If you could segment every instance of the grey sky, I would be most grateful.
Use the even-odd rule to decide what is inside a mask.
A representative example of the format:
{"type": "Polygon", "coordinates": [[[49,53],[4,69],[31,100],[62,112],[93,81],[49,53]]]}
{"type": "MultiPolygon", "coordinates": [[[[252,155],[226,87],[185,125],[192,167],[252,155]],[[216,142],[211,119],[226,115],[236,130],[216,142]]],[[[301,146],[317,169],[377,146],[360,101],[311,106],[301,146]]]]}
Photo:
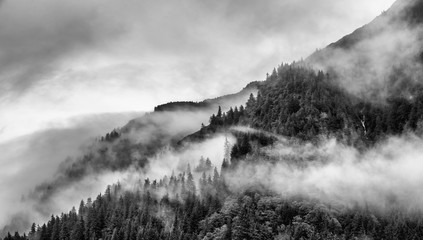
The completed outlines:
{"type": "Polygon", "coordinates": [[[392,4],[393,0],[342,0],[267,0],[261,1],[249,0],[217,1],[195,0],[169,1],[162,0],[150,1],[117,1],[85,0],[67,1],[45,0],[35,1],[7,0],[0,3],[0,128],[4,129],[0,136],[0,141],[47,128],[51,122],[57,122],[76,115],[105,112],[138,111],[151,110],[155,105],[172,100],[199,100],[237,91],[250,81],[262,79],[268,71],[281,62],[288,62],[306,57],[317,48],[321,48],[369,21],[392,4]]]}

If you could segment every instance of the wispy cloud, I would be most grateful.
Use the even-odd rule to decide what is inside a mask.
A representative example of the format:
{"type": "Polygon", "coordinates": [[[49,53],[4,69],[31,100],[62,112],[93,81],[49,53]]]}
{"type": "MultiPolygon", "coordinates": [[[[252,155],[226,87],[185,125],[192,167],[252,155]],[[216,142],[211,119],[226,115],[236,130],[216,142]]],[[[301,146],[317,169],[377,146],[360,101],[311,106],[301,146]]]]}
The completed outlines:
{"type": "Polygon", "coordinates": [[[45,0],[29,3],[23,0],[3,1],[0,8],[0,127],[6,127],[1,137],[7,139],[43,128],[48,119],[97,112],[105,112],[149,110],[155,105],[172,100],[199,100],[237,91],[249,82],[264,78],[265,73],[282,61],[292,61],[308,55],[317,48],[321,48],[370,20],[390,5],[393,1],[337,1],[333,0],[301,1],[205,1],[185,0],[181,2],[163,1],[128,1],[124,2],[91,0],[59,2],[51,0],[45,0]],[[23,128],[15,121],[25,114],[34,119],[23,128]]]}
{"type": "Polygon", "coordinates": [[[174,100],[200,100],[238,91],[249,82],[264,78],[265,73],[282,61],[292,61],[306,56],[316,48],[322,47],[370,20],[393,2],[380,0],[370,2],[366,0],[354,1],[319,0],[315,1],[296,0],[280,1],[275,0],[257,1],[198,1],[194,0],[172,1],[105,1],[101,0],[71,1],[42,0],[35,2],[20,0],[5,0],[0,2],[0,130],[0,147],[7,156],[3,158],[2,166],[9,175],[2,177],[2,205],[5,209],[20,198],[19,194],[53,173],[56,166],[67,156],[77,152],[81,142],[117,124],[97,125],[108,118],[56,126],[54,122],[67,122],[72,117],[88,114],[150,110],[157,104],[174,100]],[[30,137],[16,137],[33,133],[30,137]]]}
{"type": "Polygon", "coordinates": [[[420,146],[423,140],[415,135],[408,135],[399,137],[392,137],[372,148],[362,151],[350,146],[346,146],[333,139],[325,140],[317,145],[307,144],[300,144],[288,141],[282,141],[264,150],[270,156],[278,161],[274,163],[256,161],[252,163],[245,162],[240,165],[235,172],[226,177],[230,187],[235,190],[244,189],[259,184],[285,197],[300,196],[318,199],[326,203],[347,207],[361,206],[374,208],[378,210],[399,209],[408,211],[423,210],[423,192],[420,187],[423,182],[423,178],[420,173],[423,169],[422,158],[423,154],[420,146]]]}

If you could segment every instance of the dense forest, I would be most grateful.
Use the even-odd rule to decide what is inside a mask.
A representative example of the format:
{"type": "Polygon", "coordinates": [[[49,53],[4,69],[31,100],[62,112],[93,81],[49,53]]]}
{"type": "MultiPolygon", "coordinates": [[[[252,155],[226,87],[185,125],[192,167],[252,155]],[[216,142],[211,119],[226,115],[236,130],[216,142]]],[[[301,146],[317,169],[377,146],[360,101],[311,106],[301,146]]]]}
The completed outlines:
{"type": "Polygon", "coordinates": [[[395,95],[389,96],[385,102],[370,102],[362,100],[350,95],[344,90],[337,86],[336,79],[320,71],[316,72],[302,63],[291,65],[280,65],[268,78],[267,83],[263,84],[256,99],[252,98],[247,105],[251,126],[288,136],[292,136],[305,140],[310,140],[319,135],[333,135],[348,142],[355,141],[373,142],[388,134],[399,134],[407,130],[416,130],[421,124],[423,113],[423,91],[415,91],[415,96],[407,96],[395,95]]]}
{"type": "Polygon", "coordinates": [[[197,167],[192,172],[189,165],[184,172],[154,180],[146,179],[130,186],[125,186],[120,183],[110,186],[94,200],[81,201],[78,209],[74,208],[69,212],[53,217],[46,223],[41,225],[33,224],[28,235],[10,234],[3,240],[22,239],[57,240],[68,239],[120,239],[124,240],[153,239],[309,239],[419,239],[423,234],[423,215],[416,212],[412,214],[396,209],[384,213],[361,208],[344,208],[321,203],[317,200],[298,197],[285,198],[259,188],[253,188],[240,192],[231,192],[226,185],[225,176],[230,173],[231,164],[224,160],[220,174],[217,169],[201,159],[197,167]]]}
{"type": "Polygon", "coordinates": [[[336,83],[336,77],[332,77],[322,71],[316,71],[303,62],[289,64],[283,64],[273,70],[272,74],[267,76],[267,80],[260,84],[257,96],[251,95],[245,106],[236,107],[223,114],[219,108],[218,113],[213,115],[210,120],[210,125],[198,133],[205,133],[214,132],[226,127],[239,124],[306,141],[312,141],[324,137],[334,137],[347,144],[368,146],[389,135],[401,134],[407,131],[423,131],[423,92],[422,88],[416,88],[413,96],[392,95],[382,102],[372,102],[363,100],[348,93],[336,83]]]}
{"type": "MultiPolygon", "coordinates": [[[[196,166],[192,168],[188,165],[185,171],[154,180],[144,179],[134,184],[118,183],[110,186],[94,200],[88,199],[69,212],[53,217],[46,223],[33,224],[29,233],[9,233],[3,240],[21,239],[54,240],[79,239],[120,239],[124,240],[149,239],[419,239],[423,234],[423,214],[415,211],[411,213],[399,207],[386,211],[380,211],[372,208],[336,206],[312,198],[301,196],[281,196],[257,184],[246,189],[232,190],[225,179],[242,161],[275,161],[269,158],[258,158],[260,148],[274,144],[276,139],[271,134],[238,132],[231,130],[235,126],[249,126],[269,133],[283,135],[301,141],[315,141],[320,137],[334,137],[347,144],[367,147],[385,136],[399,134],[405,131],[416,131],[422,128],[423,94],[419,94],[411,98],[393,97],[382,103],[364,102],[350,95],[340,88],[330,76],[321,71],[314,71],[303,63],[281,65],[268,76],[266,81],[259,84],[259,93],[251,96],[244,106],[236,106],[225,112],[219,107],[217,113],[211,116],[209,125],[203,127],[188,140],[200,140],[219,131],[229,131],[238,139],[232,147],[225,143],[225,156],[220,166],[213,166],[210,160],[201,158],[196,166]]],[[[114,130],[99,141],[126,141],[118,131],[114,130]]],[[[127,162],[131,162],[130,156],[119,155],[127,162]]],[[[129,149],[117,149],[117,153],[125,152],[129,149]]]]}

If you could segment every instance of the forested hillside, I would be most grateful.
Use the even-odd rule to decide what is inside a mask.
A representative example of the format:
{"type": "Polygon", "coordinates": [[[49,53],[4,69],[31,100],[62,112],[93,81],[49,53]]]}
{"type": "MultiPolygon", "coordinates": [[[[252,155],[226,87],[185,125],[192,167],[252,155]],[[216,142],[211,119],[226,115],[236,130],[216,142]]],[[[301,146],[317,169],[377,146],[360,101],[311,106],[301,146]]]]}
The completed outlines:
{"type": "MultiPolygon", "coordinates": [[[[268,134],[232,130],[234,126],[249,126],[300,141],[316,141],[322,137],[334,137],[347,144],[361,144],[366,147],[387,135],[397,134],[421,128],[423,94],[409,100],[402,97],[392,98],[382,105],[361,101],[340,88],[330,76],[321,71],[316,72],[302,63],[280,65],[260,86],[257,96],[251,95],[245,106],[235,106],[224,113],[220,108],[210,118],[210,124],[187,138],[191,141],[201,141],[217,132],[230,132],[238,139],[231,148],[226,142],[225,155],[221,166],[212,166],[210,160],[201,159],[196,166],[180,173],[172,173],[160,179],[141,179],[136,183],[118,183],[108,188],[94,200],[81,201],[80,207],[60,216],[54,216],[46,223],[33,224],[30,232],[24,236],[10,235],[4,239],[38,239],[42,240],[71,239],[271,239],[349,239],[357,238],[390,239],[415,239],[423,234],[423,215],[419,212],[409,213],[399,207],[384,213],[372,208],[348,207],[328,204],[312,198],[299,196],[281,196],[258,184],[241,190],[231,188],[225,180],[243,162],[277,161],[259,150],[273,144],[278,139],[268,134]]],[[[120,138],[118,132],[114,131],[100,140],[110,142],[120,138]]],[[[116,152],[126,153],[125,148],[116,152]]],[[[187,139],[180,144],[187,144],[187,139]]]]}
{"type": "Polygon", "coordinates": [[[238,94],[199,102],[173,102],[157,106],[153,112],[97,139],[87,155],[64,165],[56,179],[38,187],[31,196],[40,200],[52,200],[48,197],[67,184],[104,170],[118,172],[135,171],[137,175],[109,186],[95,198],[81,201],[79,206],[46,222],[35,222],[28,233],[9,233],[3,240],[31,239],[42,240],[100,239],[113,240],[170,239],[228,239],[416,239],[423,239],[423,211],[420,178],[419,146],[423,132],[423,85],[421,81],[421,46],[404,48],[417,39],[421,40],[420,31],[414,32],[421,22],[422,1],[400,1],[371,23],[302,61],[276,66],[264,81],[250,83],[240,94],[244,99],[248,92],[249,98],[240,105],[238,94]],[[398,33],[403,23],[410,24],[406,31],[414,33],[412,41],[404,34],[407,41],[398,43],[396,38],[387,54],[383,45],[375,50],[382,52],[373,55],[373,46],[384,42],[387,33],[398,33]],[[209,145],[209,149],[200,149],[197,144],[206,142],[217,136],[226,137],[225,145],[209,145]],[[190,155],[180,153],[205,151],[196,164],[180,166],[190,155]],[[169,165],[178,167],[156,179],[149,179],[148,173],[161,173],[169,165]],[[211,160],[205,155],[223,151],[224,157],[211,160]],[[156,160],[162,168],[155,172],[151,169],[156,160]],[[165,160],[163,152],[178,156],[165,160]],[[376,66],[374,60],[383,56],[382,64],[376,66]],[[190,119],[195,119],[196,126],[192,126],[190,119]]]}
{"type": "Polygon", "coordinates": [[[283,135],[295,137],[305,140],[310,140],[320,135],[327,137],[332,135],[347,142],[364,141],[369,141],[373,142],[388,134],[399,134],[408,129],[414,131],[421,123],[422,117],[423,91],[416,91],[416,95],[411,97],[397,96],[389,96],[386,102],[376,103],[359,99],[338,86],[334,78],[320,71],[316,72],[307,67],[300,64],[281,66],[269,76],[267,82],[263,84],[256,98],[251,98],[245,111],[249,112],[250,122],[252,126],[283,135]]]}
{"type": "Polygon", "coordinates": [[[81,201],[79,207],[59,216],[52,216],[50,221],[41,225],[33,224],[28,235],[10,234],[3,240],[22,239],[56,240],[67,239],[123,239],[127,240],[150,239],[271,239],[418,239],[423,233],[423,215],[419,212],[409,214],[400,209],[393,209],[388,212],[380,212],[359,207],[349,208],[324,204],[316,200],[300,197],[280,197],[265,189],[253,188],[240,192],[229,191],[224,178],[230,174],[233,167],[225,160],[220,173],[215,166],[207,165],[203,158],[193,170],[188,165],[186,171],[155,180],[145,179],[131,185],[123,185],[119,183],[110,186],[94,200],[81,201]]]}
{"type": "Polygon", "coordinates": [[[347,144],[356,145],[370,145],[385,137],[403,133],[407,131],[422,131],[423,123],[423,91],[416,88],[414,96],[405,97],[392,95],[384,102],[372,102],[361,99],[349,93],[338,85],[335,78],[322,71],[316,71],[303,62],[290,64],[283,64],[273,70],[272,74],[268,76],[266,80],[259,85],[259,91],[256,96],[251,95],[245,106],[236,107],[235,110],[231,109],[225,113],[219,112],[211,117],[209,126],[196,134],[218,131],[226,127],[239,124],[306,141],[317,140],[322,137],[334,137],[347,144]]]}

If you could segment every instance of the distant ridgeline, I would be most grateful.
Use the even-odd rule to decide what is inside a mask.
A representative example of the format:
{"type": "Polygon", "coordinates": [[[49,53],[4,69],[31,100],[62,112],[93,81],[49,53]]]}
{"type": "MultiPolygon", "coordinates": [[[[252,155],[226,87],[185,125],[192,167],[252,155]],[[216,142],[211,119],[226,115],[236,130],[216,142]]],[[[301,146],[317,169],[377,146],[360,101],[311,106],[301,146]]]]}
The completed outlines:
{"type": "Polygon", "coordinates": [[[154,108],[154,112],[177,111],[191,111],[200,110],[206,108],[216,107],[221,106],[219,107],[227,108],[232,107],[227,104],[238,98],[244,94],[248,92],[255,91],[253,90],[257,89],[261,82],[255,81],[250,83],[246,86],[238,93],[226,95],[212,99],[207,99],[203,101],[199,102],[189,101],[183,101],[171,102],[159,105],[154,108]]]}
{"type": "Polygon", "coordinates": [[[155,112],[172,111],[182,110],[191,111],[198,109],[210,107],[211,105],[210,103],[206,102],[201,102],[185,101],[182,101],[178,102],[171,102],[164,104],[156,106],[154,109],[155,112]]]}

